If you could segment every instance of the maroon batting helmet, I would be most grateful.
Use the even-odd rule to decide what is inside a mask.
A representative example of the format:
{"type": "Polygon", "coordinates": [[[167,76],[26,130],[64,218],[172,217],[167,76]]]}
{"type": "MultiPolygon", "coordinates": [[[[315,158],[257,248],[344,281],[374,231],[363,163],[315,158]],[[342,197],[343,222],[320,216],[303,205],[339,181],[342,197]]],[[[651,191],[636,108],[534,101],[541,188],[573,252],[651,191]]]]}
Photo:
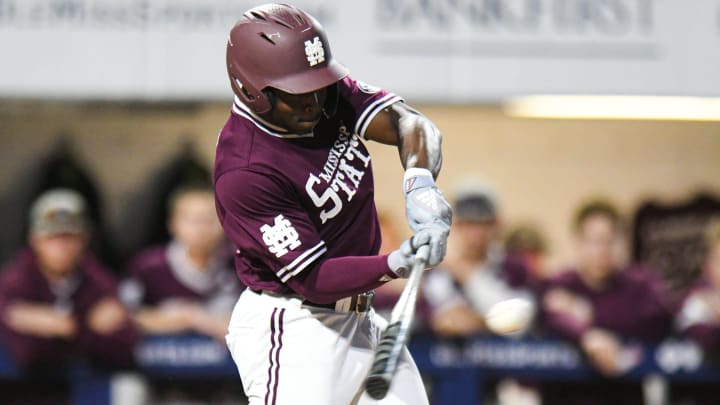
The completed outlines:
{"type": "Polygon", "coordinates": [[[230,31],[226,53],[227,67],[232,89],[242,102],[257,113],[265,113],[272,108],[271,102],[264,90],[271,87],[293,94],[300,94],[315,91],[337,82],[350,72],[333,58],[324,29],[312,16],[295,7],[289,5],[267,4],[248,10],[230,31]]]}

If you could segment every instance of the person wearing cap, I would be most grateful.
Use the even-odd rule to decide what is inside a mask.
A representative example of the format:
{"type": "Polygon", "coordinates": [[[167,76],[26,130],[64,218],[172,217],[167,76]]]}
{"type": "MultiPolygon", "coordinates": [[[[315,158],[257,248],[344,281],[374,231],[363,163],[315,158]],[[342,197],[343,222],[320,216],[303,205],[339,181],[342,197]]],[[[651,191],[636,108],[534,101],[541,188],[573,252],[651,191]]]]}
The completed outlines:
{"type": "Polygon", "coordinates": [[[505,256],[499,242],[498,204],[494,191],[484,185],[473,180],[461,184],[456,191],[453,209],[454,219],[448,244],[448,253],[444,261],[435,269],[428,273],[423,291],[424,295],[432,310],[431,323],[434,331],[442,336],[469,336],[486,330],[484,316],[492,305],[503,300],[517,297],[531,298],[525,290],[512,288],[507,282],[504,275],[505,256]]]}
{"type": "Polygon", "coordinates": [[[110,273],[87,249],[90,231],[83,198],[74,191],[66,189],[53,189],[42,194],[33,204],[30,214],[29,246],[18,254],[0,273],[0,333],[1,341],[18,365],[25,367],[49,365],[56,365],[73,358],[82,357],[97,363],[110,366],[131,366],[136,332],[116,294],[116,285],[110,273]]]}

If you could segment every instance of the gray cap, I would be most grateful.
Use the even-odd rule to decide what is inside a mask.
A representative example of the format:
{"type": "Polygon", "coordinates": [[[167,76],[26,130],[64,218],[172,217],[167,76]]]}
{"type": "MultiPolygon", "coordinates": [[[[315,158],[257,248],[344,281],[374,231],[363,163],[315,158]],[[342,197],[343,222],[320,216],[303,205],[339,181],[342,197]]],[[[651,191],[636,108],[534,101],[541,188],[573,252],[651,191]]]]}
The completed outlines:
{"type": "Polygon", "coordinates": [[[474,221],[492,221],[496,219],[498,203],[495,193],[491,188],[484,184],[474,180],[461,183],[455,190],[455,201],[453,211],[453,215],[457,220],[474,221]]]}
{"type": "Polygon", "coordinates": [[[78,193],[69,189],[53,189],[45,192],[39,196],[32,206],[30,213],[30,230],[31,234],[53,235],[70,233],[75,234],[83,233],[87,230],[87,226],[85,202],[82,196],[78,193]]]}

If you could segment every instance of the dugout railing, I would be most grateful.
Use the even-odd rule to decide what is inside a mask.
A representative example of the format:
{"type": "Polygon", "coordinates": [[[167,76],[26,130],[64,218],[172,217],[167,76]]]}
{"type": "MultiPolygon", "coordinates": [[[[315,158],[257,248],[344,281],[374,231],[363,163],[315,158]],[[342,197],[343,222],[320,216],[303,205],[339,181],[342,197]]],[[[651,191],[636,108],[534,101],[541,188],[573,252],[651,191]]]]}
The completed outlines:
{"type": "MultiPolygon", "coordinates": [[[[568,343],[556,340],[526,338],[515,339],[481,336],[472,339],[452,341],[422,336],[413,338],[410,349],[420,370],[432,383],[432,404],[479,405],[483,394],[484,380],[511,377],[540,381],[576,381],[597,378],[595,371],[587,365],[577,348],[568,343]]],[[[205,337],[193,335],[175,336],[148,336],[141,341],[136,350],[138,372],[149,379],[205,380],[238,378],[236,369],[224,344],[205,337]]],[[[709,383],[720,381],[720,366],[709,362],[699,347],[693,342],[670,338],[655,347],[626,341],[623,357],[629,368],[619,379],[640,380],[650,376],[660,377],[662,381],[709,383]]],[[[66,380],[70,387],[71,403],[77,405],[99,405],[111,403],[113,374],[78,363],[64,370],[37,375],[27,375],[14,365],[9,354],[0,345],[0,379],[13,380],[28,378],[53,378],[66,380]]]]}

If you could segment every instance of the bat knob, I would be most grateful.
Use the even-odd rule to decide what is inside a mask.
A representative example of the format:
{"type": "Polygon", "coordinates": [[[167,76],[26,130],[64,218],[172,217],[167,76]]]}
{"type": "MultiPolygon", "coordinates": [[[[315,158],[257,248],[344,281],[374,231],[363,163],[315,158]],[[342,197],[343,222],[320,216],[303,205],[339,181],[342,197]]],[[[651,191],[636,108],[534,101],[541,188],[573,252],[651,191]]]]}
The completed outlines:
{"type": "Polygon", "coordinates": [[[384,398],[387,394],[389,390],[390,386],[390,380],[385,376],[371,376],[366,379],[365,384],[365,389],[369,396],[376,400],[380,400],[384,398]]]}

